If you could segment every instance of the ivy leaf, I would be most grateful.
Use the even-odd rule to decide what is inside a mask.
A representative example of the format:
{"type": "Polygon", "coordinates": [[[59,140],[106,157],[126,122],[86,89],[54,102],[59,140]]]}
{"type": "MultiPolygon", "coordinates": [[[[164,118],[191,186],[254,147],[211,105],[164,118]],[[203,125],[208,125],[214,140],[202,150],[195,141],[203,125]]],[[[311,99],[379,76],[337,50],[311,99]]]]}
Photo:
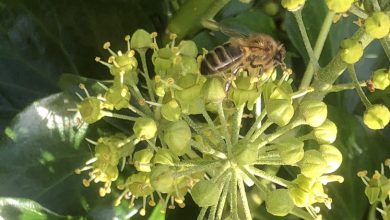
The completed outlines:
{"type": "Polygon", "coordinates": [[[102,44],[110,40],[114,51],[126,48],[126,44],[123,39],[126,34],[130,34],[140,27],[150,31],[156,31],[156,26],[161,28],[165,26],[167,14],[163,1],[154,0],[132,1],[113,0],[109,2],[92,0],[74,1],[61,0],[57,1],[43,0],[38,1],[24,0],[6,0],[0,2],[0,66],[2,70],[0,74],[1,78],[0,87],[0,131],[4,129],[6,123],[27,105],[38,99],[59,91],[57,81],[62,73],[71,73],[99,79],[108,78],[109,74],[106,67],[97,64],[94,60],[95,56],[100,56],[105,59],[109,56],[108,52],[103,50],[102,44]]]}
{"type": "Polygon", "coordinates": [[[19,220],[28,219],[42,220],[51,219],[84,219],[81,217],[63,216],[56,213],[42,206],[38,203],[34,201],[28,199],[16,198],[8,198],[2,197],[4,198],[0,198],[0,212],[3,219],[21,219],[19,220]]]}

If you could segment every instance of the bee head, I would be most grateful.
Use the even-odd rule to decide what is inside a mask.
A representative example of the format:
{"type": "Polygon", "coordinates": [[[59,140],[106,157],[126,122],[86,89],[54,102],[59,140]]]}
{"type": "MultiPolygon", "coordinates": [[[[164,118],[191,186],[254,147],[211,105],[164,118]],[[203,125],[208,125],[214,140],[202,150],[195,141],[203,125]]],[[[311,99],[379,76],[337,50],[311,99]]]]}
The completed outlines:
{"type": "Polygon", "coordinates": [[[284,62],[285,54],[286,52],[284,47],[283,44],[280,44],[278,47],[277,51],[274,57],[274,59],[276,62],[276,64],[283,64],[284,62]]]}

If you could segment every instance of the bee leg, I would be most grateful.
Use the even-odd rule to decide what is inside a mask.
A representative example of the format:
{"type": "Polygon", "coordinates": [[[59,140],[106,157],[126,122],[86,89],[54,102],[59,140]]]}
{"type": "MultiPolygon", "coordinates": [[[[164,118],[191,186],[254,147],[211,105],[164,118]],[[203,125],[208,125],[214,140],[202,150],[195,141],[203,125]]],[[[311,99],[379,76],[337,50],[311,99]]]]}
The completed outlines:
{"type": "Polygon", "coordinates": [[[237,75],[239,68],[238,66],[237,68],[235,68],[232,72],[232,77],[229,78],[231,79],[228,79],[225,85],[225,93],[229,93],[228,92],[232,84],[232,82],[233,78],[237,75]]]}

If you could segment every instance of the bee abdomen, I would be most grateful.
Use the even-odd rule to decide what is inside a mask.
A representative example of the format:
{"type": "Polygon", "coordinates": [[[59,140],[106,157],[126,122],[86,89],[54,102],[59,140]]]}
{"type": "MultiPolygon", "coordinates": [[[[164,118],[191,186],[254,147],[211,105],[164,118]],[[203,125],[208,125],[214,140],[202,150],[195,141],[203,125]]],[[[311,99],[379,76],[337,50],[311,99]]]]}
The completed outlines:
{"type": "Polygon", "coordinates": [[[243,56],[243,53],[239,47],[233,46],[229,43],[216,47],[215,49],[211,51],[207,54],[206,55],[202,61],[201,66],[201,73],[205,75],[213,74],[217,72],[222,71],[229,69],[233,65],[243,56]]]}

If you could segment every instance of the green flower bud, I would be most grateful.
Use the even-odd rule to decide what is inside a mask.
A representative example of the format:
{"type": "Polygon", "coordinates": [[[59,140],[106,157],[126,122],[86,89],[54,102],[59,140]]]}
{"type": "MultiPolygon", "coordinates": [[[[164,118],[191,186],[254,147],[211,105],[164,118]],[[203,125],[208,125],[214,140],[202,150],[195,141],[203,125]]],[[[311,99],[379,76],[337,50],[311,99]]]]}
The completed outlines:
{"type": "Polygon", "coordinates": [[[321,183],[315,179],[311,178],[309,178],[301,174],[300,173],[294,181],[293,180],[293,185],[291,185],[288,189],[293,200],[295,205],[298,207],[306,207],[312,205],[313,203],[320,202],[318,201],[322,202],[324,201],[320,199],[322,198],[326,198],[327,196],[324,192],[323,187],[321,183]]]}
{"type": "Polygon", "coordinates": [[[290,139],[280,142],[276,143],[275,146],[280,156],[283,163],[288,164],[294,164],[300,161],[304,156],[304,151],[303,146],[304,148],[304,143],[301,141],[295,138],[290,138],[290,139]]]}
{"type": "Polygon", "coordinates": [[[266,104],[265,109],[266,109],[268,118],[278,125],[279,126],[284,126],[289,123],[294,114],[294,108],[290,101],[291,100],[281,99],[272,99],[266,104]]]}
{"type": "Polygon", "coordinates": [[[366,19],[364,23],[364,27],[367,34],[369,34],[371,37],[379,39],[384,37],[388,35],[389,34],[390,26],[390,17],[383,12],[379,11],[378,12],[374,12],[371,16],[366,19]]]}
{"type": "Polygon", "coordinates": [[[150,48],[153,42],[150,34],[144,30],[143,29],[139,29],[135,32],[134,32],[131,38],[131,47],[139,51],[142,50],[146,51],[147,48],[150,48]]]}
{"type": "Polygon", "coordinates": [[[280,9],[279,5],[277,3],[273,2],[267,2],[263,8],[263,9],[267,15],[274,16],[276,16],[278,13],[280,9]]]}
{"type": "Polygon", "coordinates": [[[133,161],[136,169],[141,172],[151,172],[151,168],[150,162],[154,155],[153,150],[149,149],[142,149],[144,150],[140,150],[134,153],[133,161]]]}
{"type": "Polygon", "coordinates": [[[180,119],[181,113],[181,109],[178,103],[175,99],[173,99],[168,102],[162,105],[161,109],[161,113],[163,117],[167,120],[172,121],[176,121],[180,119]]]}
{"type": "Polygon", "coordinates": [[[313,133],[318,143],[323,144],[329,144],[333,143],[336,139],[337,135],[337,129],[336,124],[329,120],[327,118],[324,123],[318,127],[316,127],[313,129],[313,133]]]}
{"type": "Polygon", "coordinates": [[[106,102],[105,104],[109,104],[111,109],[114,108],[117,110],[119,110],[123,108],[127,108],[129,105],[129,103],[131,95],[127,86],[125,85],[115,85],[115,84],[106,92],[105,96],[106,102]]]}
{"type": "Polygon", "coordinates": [[[295,11],[299,9],[305,4],[305,0],[282,0],[281,3],[283,7],[290,11],[295,11]]]}
{"type": "Polygon", "coordinates": [[[133,174],[127,179],[125,185],[127,188],[131,193],[133,195],[137,197],[147,196],[151,194],[154,190],[150,183],[149,173],[142,172],[138,172],[140,173],[133,174]]]}
{"type": "Polygon", "coordinates": [[[162,165],[158,165],[160,166],[153,167],[153,168],[150,174],[150,181],[153,188],[157,191],[163,193],[170,193],[174,191],[175,178],[174,173],[170,168],[170,167],[162,165]]]}
{"type": "Polygon", "coordinates": [[[236,106],[240,106],[246,103],[247,103],[247,107],[249,110],[253,110],[253,106],[259,97],[261,91],[256,88],[254,83],[251,83],[251,77],[238,76],[236,80],[235,79],[236,88],[231,88],[229,94],[231,98],[236,106]]]}
{"type": "Polygon", "coordinates": [[[87,97],[79,104],[78,109],[78,110],[80,113],[83,121],[89,124],[91,124],[99,120],[104,116],[101,111],[102,107],[102,103],[100,100],[95,97],[87,97]]]}
{"type": "Polygon", "coordinates": [[[198,206],[201,207],[207,207],[217,205],[219,197],[219,192],[218,185],[208,180],[200,180],[199,182],[195,184],[191,190],[191,194],[193,199],[198,206]]]}
{"type": "Polygon", "coordinates": [[[390,85],[390,70],[383,69],[379,69],[375,71],[373,75],[372,80],[374,84],[375,89],[384,90],[390,85]]]}
{"type": "Polygon", "coordinates": [[[197,58],[196,57],[198,54],[198,50],[196,44],[192,41],[182,40],[178,46],[179,50],[179,51],[181,55],[186,56],[193,58],[197,58]]]}
{"type": "Polygon", "coordinates": [[[349,10],[349,9],[352,5],[354,1],[355,0],[326,0],[326,3],[329,9],[337,13],[343,13],[349,10]]]}
{"type": "Polygon", "coordinates": [[[144,140],[145,139],[149,139],[154,138],[157,132],[157,126],[156,122],[152,119],[147,117],[139,117],[141,118],[137,118],[133,127],[134,134],[138,137],[137,138],[144,140]]]}
{"type": "Polygon", "coordinates": [[[175,64],[176,71],[177,73],[182,75],[186,75],[190,73],[199,73],[199,69],[198,64],[195,58],[184,56],[183,57],[182,55],[181,60],[179,63],[175,64]]]}
{"type": "Polygon", "coordinates": [[[312,100],[309,100],[301,102],[300,107],[300,111],[304,118],[306,123],[311,126],[313,127],[317,127],[323,124],[325,121],[327,117],[327,107],[325,103],[323,102],[312,100]]]}
{"type": "Polygon", "coordinates": [[[177,122],[172,122],[167,125],[164,129],[163,139],[166,143],[171,151],[172,152],[179,156],[183,155],[189,151],[190,149],[191,132],[190,128],[186,122],[184,121],[175,121],[177,122]]]}
{"type": "Polygon", "coordinates": [[[153,159],[153,163],[156,164],[160,164],[164,165],[173,166],[175,162],[179,161],[179,159],[175,154],[171,153],[171,151],[167,149],[160,148],[156,153],[153,159]]]}
{"type": "Polygon", "coordinates": [[[288,83],[282,83],[281,87],[272,82],[269,82],[264,85],[264,89],[263,91],[265,103],[266,103],[270,100],[275,99],[283,99],[290,100],[291,103],[291,97],[289,94],[293,93],[293,91],[290,84],[288,83]]]}
{"type": "Polygon", "coordinates": [[[240,165],[247,165],[251,164],[257,160],[258,158],[258,150],[256,145],[252,143],[240,141],[233,147],[233,152],[234,158],[237,164],[240,165]]]}
{"type": "Polygon", "coordinates": [[[268,193],[266,200],[266,210],[273,215],[278,216],[286,216],[294,207],[294,202],[290,195],[289,191],[286,189],[277,189],[268,193]]]}
{"type": "Polygon", "coordinates": [[[203,112],[204,106],[203,101],[201,97],[201,90],[206,79],[206,78],[198,74],[187,74],[179,79],[177,82],[177,85],[184,89],[175,91],[176,98],[180,105],[183,114],[199,114],[203,112]]]}
{"type": "Polygon", "coordinates": [[[338,169],[342,162],[342,155],[340,151],[335,147],[331,145],[321,145],[320,147],[320,151],[323,158],[326,161],[327,165],[324,171],[324,173],[330,173],[335,171],[338,169]]]}
{"type": "Polygon", "coordinates": [[[353,64],[360,60],[361,56],[362,58],[364,48],[363,47],[362,43],[353,39],[346,39],[341,42],[341,49],[340,54],[341,58],[345,63],[349,64],[353,64]]]}
{"type": "Polygon", "coordinates": [[[382,129],[389,123],[390,119],[390,113],[389,109],[385,106],[384,105],[376,104],[377,105],[373,105],[366,110],[363,117],[363,121],[365,125],[371,129],[377,130],[378,129],[382,129]]]}
{"type": "Polygon", "coordinates": [[[207,103],[211,102],[212,103],[217,103],[221,102],[225,99],[226,95],[225,91],[224,86],[223,80],[219,78],[209,78],[205,83],[202,89],[202,93],[205,101],[207,103]]]}
{"type": "Polygon", "coordinates": [[[305,151],[303,159],[298,163],[298,165],[301,169],[301,173],[307,177],[311,178],[315,178],[320,176],[325,173],[325,172],[327,168],[327,162],[322,156],[321,152],[320,152],[316,150],[307,150],[309,151],[305,151]]]}

